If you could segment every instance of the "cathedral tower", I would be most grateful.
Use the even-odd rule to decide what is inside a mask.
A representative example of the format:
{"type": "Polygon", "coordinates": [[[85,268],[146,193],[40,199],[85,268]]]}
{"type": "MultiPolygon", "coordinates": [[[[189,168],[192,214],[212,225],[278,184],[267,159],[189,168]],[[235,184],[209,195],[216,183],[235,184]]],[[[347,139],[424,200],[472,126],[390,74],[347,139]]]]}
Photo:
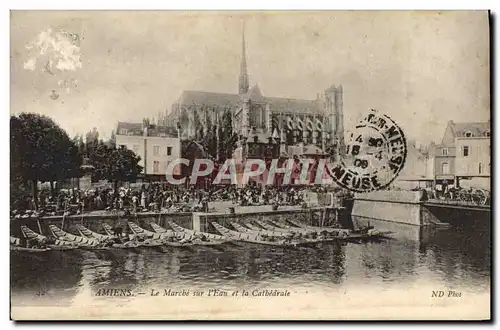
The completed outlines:
{"type": "Polygon", "coordinates": [[[240,67],[239,86],[239,94],[242,95],[247,93],[249,89],[249,79],[247,71],[246,55],[245,42],[245,37],[244,30],[243,28],[242,43],[242,55],[240,67]]]}

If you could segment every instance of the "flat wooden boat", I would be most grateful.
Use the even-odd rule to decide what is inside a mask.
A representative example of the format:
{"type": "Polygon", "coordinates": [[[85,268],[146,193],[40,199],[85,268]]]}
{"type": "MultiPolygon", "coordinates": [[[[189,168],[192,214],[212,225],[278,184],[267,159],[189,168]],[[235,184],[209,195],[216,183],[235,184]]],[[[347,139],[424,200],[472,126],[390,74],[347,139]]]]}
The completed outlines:
{"type": "Polygon", "coordinates": [[[10,249],[11,251],[28,252],[46,252],[52,250],[49,248],[29,248],[12,245],[11,244],[10,249]]]}
{"type": "Polygon", "coordinates": [[[318,232],[318,233],[323,232],[327,232],[331,233],[341,231],[348,231],[347,229],[343,229],[328,227],[319,227],[315,226],[307,225],[295,220],[287,218],[286,221],[287,221],[294,225],[294,226],[318,232]]]}
{"type": "Polygon", "coordinates": [[[298,229],[307,230],[301,227],[291,226],[290,224],[283,220],[282,221],[272,220],[274,219],[269,219],[268,222],[275,226],[279,228],[286,229],[292,229],[290,230],[296,229],[298,229]]]}
{"type": "MultiPolygon", "coordinates": [[[[107,223],[103,223],[102,226],[107,235],[113,237],[116,235],[114,232],[113,228],[108,224],[107,223]]],[[[130,240],[134,239],[135,235],[133,234],[129,234],[128,236],[130,240]]]]}
{"type": "Polygon", "coordinates": [[[207,238],[214,240],[225,241],[229,239],[226,236],[215,234],[204,232],[200,232],[193,230],[185,228],[179,225],[172,221],[168,221],[168,223],[174,230],[175,231],[179,233],[187,233],[193,236],[194,237],[196,237],[197,233],[199,235],[203,235],[207,238]]]}
{"type": "Polygon", "coordinates": [[[289,238],[293,238],[294,234],[292,233],[288,233],[277,231],[272,231],[268,230],[260,229],[255,230],[247,228],[235,222],[231,222],[231,225],[239,232],[262,236],[279,237],[289,238]]]}
{"type": "Polygon", "coordinates": [[[47,238],[47,237],[36,232],[32,230],[28,227],[24,225],[22,225],[20,226],[21,232],[25,238],[30,239],[35,239],[39,241],[46,240],[47,238]]]}
{"type": "Polygon", "coordinates": [[[241,241],[247,243],[262,245],[274,246],[287,247],[293,247],[297,246],[301,244],[300,242],[296,242],[282,238],[278,237],[271,237],[268,239],[266,239],[260,235],[257,234],[234,231],[222,226],[216,222],[210,222],[215,228],[218,231],[224,236],[229,237],[234,240],[241,241]]]}
{"type": "MultiPolygon", "coordinates": [[[[54,250],[71,250],[76,249],[79,247],[75,243],[58,239],[55,239],[53,243],[52,242],[46,245],[51,249],[54,250]]],[[[36,232],[32,230],[28,227],[22,224],[21,228],[21,232],[22,232],[24,237],[28,239],[34,239],[40,242],[48,242],[49,238],[36,232]]]]}
{"type": "Polygon", "coordinates": [[[132,222],[127,222],[130,228],[134,234],[143,236],[147,237],[150,241],[149,246],[162,246],[164,245],[174,247],[179,247],[192,246],[193,244],[187,240],[184,239],[178,240],[178,236],[174,233],[154,233],[143,228],[136,224],[132,222]]]}
{"type": "Polygon", "coordinates": [[[369,229],[369,230],[361,232],[351,232],[346,239],[346,240],[351,241],[367,241],[372,240],[387,239],[391,239],[390,233],[391,234],[394,232],[390,231],[381,231],[374,229],[369,229]]]}
{"type": "MultiPolygon", "coordinates": [[[[96,239],[102,242],[111,241],[115,240],[115,235],[105,235],[94,232],[90,230],[82,225],[77,225],[77,229],[80,233],[83,236],[96,239]]],[[[146,241],[142,242],[130,241],[123,243],[115,243],[111,246],[114,248],[123,249],[134,249],[142,247],[154,247],[163,245],[158,243],[155,244],[146,240],[146,241]]],[[[132,239],[135,235],[129,235],[132,239]]],[[[112,230],[110,227],[110,233],[112,230]]]]}
{"type": "Polygon", "coordinates": [[[167,229],[162,227],[157,224],[152,222],[151,224],[150,222],[150,225],[155,232],[160,234],[167,233],[167,229]]]}
{"type": "Polygon", "coordinates": [[[289,226],[288,228],[285,228],[278,226],[271,222],[267,222],[259,220],[256,220],[256,223],[260,225],[262,227],[267,230],[277,231],[279,232],[292,233],[309,234],[316,231],[303,228],[289,226]]]}
{"type": "Polygon", "coordinates": [[[276,233],[284,233],[279,231],[271,231],[267,230],[253,231],[242,226],[237,223],[230,223],[238,231],[256,235],[264,236],[285,237],[295,240],[300,245],[312,245],[320,243],[336,241],[366,241],[379,239],[385,237],[382,233],[375,231],[364,233],[354,233],[350,230],[346,229],[330,228],[335,230],[309,232],[306,234],[300,232],[290,236],[276,235],[276,233]]]}
{"type": "Polygon", "coordinates": [[[34,248],[23,247],[20,239],[16,237],[10,236],[10,250],[14,251],[31,252],[43,252],[50,251],[51,249],[47,247],[47,248],[34,248]]]}
{"type": "Polygon", "coordinates": [[[116,234],[113,232],[113,228],[110,225],[106,223],[102,223],[102,226],[104,230],[108,236],[113,236],[116,234]]]}
{"type": "Polygon", "coordinates": [[[111,235],[105,235],[92,231],[84,226],[80,224],[76,224],[76,227],[81,236],[85,237],[90,238],[96,239],[100,241],[104,241],[112,239],[114,239],[115,238],[111,235]]]}
{"type": "Polygon", "coordinates": [[[166,232],[164,233],[157,233],[147,230],[132,222],[127,222],[128,225],[132,232],[136,235],[144,236],[151,239],[156,240],[162,240],[171,237],[173,237],[173,234],[170,234],[166,232]]]}
{"type": "Polygon", "coordinates": [[[76,243],[79,245],[82,245],[92,247],[98,246],[102,243],[98,240],[93,238],[90,238],[74,235],[70,233],[66,232],[54,225],[49,225],[49,229],[53,235],[54,236],[59,239],[76,243]]]}
{"type": "Polygon", "coordinates": [[[98,250],[102,251],[109,250],[119,250],[124,248],[120,244],[108,246],[104,246],[102,242],[96,239],[79,236],[66,232],[54,225],[49,225],[49,230],[51,231],[52,235],[61,240],[75,243],[80,249],[91,250],[98,250]]]}
{"type": "Polygon", "coordinates": [[[231,241],[231,239],[225,236],[204,232],[200,232],[182,227],[172,221],[168,221],[169,225],[176,231],[176,237],[183,239],[189,240],[196,246],[218,246],[227,243],[231,241]]]}

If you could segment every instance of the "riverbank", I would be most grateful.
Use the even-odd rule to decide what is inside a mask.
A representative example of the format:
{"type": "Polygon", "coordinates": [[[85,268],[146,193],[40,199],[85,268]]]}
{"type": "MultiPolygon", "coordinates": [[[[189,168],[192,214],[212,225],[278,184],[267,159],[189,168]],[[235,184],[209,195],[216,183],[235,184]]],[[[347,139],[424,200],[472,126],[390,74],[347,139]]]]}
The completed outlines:
{"type": "Polygon", "coordinates": [[[168,222],[172,221],[185,228],[213,232],[215,230],[209,225],[209,221],[219,221],[223,224],[230,219],[232,221],[244,221],[266,217],[289,218],[313,225],[330,225],[340,218],[344,219],[349,216],[349,211],[342,207],[314,207],[304,208],[300,206],[281,206],[276,209],[271,205],[247,206],[239,206],[229,202],[216,202],[209,205],[210,212],[144,212],[126,215],[122,212],[98,211],[79,215],[61,216],[51,216],[36,218],[22,218],[11,221],[11,235],[17,237],[23,237],[19,226],[24,225],[42,234],[49,234],[49,226],[54,225],[71,233],[79,233],[75,225],[80,224],[98,233],[103,231],[103,223],[114,227],[118,226],[124,228],[125,233],[129,230],[127,222],[132,221],[137,223],[144,228],[149,228],[151,223],[153,222],[165,228],[169,227],[168,222]]]}

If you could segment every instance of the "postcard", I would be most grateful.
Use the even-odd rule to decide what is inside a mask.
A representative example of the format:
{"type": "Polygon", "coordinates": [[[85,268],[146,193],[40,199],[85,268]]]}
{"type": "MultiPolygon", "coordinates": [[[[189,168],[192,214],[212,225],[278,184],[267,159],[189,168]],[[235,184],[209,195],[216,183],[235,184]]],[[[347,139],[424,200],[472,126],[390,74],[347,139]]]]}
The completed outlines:
{"type": "Polygon", "coordinates": [[[46,11],[10,11],[10,90],[10,281],[11,320],[489,320],[491,316],[491,227],[490,12],[482,11],[46,11]]]}

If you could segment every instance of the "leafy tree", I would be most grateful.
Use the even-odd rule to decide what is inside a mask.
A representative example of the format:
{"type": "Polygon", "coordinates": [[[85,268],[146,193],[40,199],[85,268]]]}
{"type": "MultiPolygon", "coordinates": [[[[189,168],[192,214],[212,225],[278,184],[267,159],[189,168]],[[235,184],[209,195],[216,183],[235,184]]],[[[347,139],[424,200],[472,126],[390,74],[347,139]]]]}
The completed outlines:
{"type": "Polygon", "coordinates": [[[105,144],[99,144],[92,154],[90,156],[89,160],[94,169],[92,174],[93,180],[97,180],[104,179],[114,183],[115,191],[117,194],[118,182],[129,181],[134,181],[141,172],[143,167],[138,164],[141,158],[132,151],[122,146],[119,149],[111,148],[105,144]]]}
{"type": "Polygon", "coordinates": [[[73,139],[73,143],[78,147],[78,150],[80,154],[82,157],[86,156],[85,151],[85,144],[82,135],[77,134],[73,139]]]}
{"type": "Polygon", "coordinates": [[[10,122],[11,128],[11,137],[10,141],[11,157],[11,181],[16,182],[31,183],[33,196],[35,203],[35,207],[37,207],[37,198],[38,194],[37,187],[38,182],[51,182],[79,176],[82,160],[78,152],[78,146],[69,137],[65,131],[56,124],[53,120],[46,116],[30,113],[23,113],[18,116],[11,116],[10,122]]]}
{"type": "Polygon", "coordinates": [[[85,144],[87,157],[90,157],[90,153],[91,155],[97,147],[99,143],[99,133],[95,127],[90,131],[86,133],[85,144]]]}
{"type": "Polygon", "coordinates": [[[116,137],[115,132],[116,131],[112,130],[110,138],[109,143],[108,143],[111,148],[115,148],[116,146],[116,137]]]}

